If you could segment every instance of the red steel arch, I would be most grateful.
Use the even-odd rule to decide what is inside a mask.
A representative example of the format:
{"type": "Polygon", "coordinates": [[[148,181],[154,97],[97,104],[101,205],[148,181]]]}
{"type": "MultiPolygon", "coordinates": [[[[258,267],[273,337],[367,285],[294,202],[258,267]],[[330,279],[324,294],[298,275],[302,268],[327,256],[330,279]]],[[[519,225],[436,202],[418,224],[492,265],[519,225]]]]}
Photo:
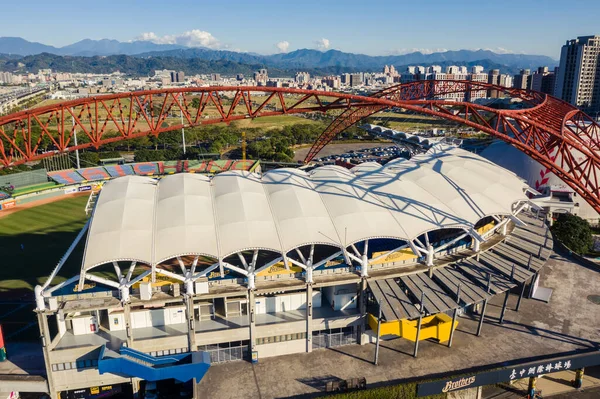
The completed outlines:
{"type": "MultiPolygon", "coordinates": [[[[374,94],[371,98],[386,98],[396,102],[397,107],[457,122],[480,130],[511,144],[552,171],[592,206],[596,211],[600,212],[600,188],[599,184],[600,170],[600,127],[592,118],[575,107],[557,98],[538,92],[507,88],[490,84],[470,81],[439,81],[432,80],[407,83],[391,87],[374,94]],[[518,101],[523,104],[523,109],[496,109],[469,102],[475,93],[483,91],[518,101]],[[458,102],[439,100],[446,94],[461,93],[464,100],[458,102]]],[[[313,145],[304,162],[312,160],[320,150],[342,131],[363,119],[385,108],[379,104],[364,107],[347,109],[333,121],[313,145]]]]}
{"type": "Polygon", "coordinates": [[[0,118],[0,167],[7,167],[51,156],[58,153],[93,147],[97,148],[104,144],[149,135],[155,135],[183,127],[225,122],[265,116],[337,110],[342,111],[315,143],[306,160],[310,160],[337,134],[365,117],[385,108],[396,107],[457,122],[480,130],[510,143],[551,170],[600,212],[600,195],[598,182],[600,159],[598,155],[600,128],[589,116],[563,101],[544,94],[469,81],[418,81],[391,87],[369,97],[338,93],[296,89],[263,87],[204,87],[167,89],[116,94],[86,98],[23,111],[0,118]],[[498,109],[471,103],[471,98],[484,91],[490,92],[522,102],[523,109],[498,109]],[[438,98],[450,93],[459,93],[463,101],[445,101],[438,98]],[[167,122],[181,115],[184,121],[165,126],[167,122]],[[74,146],[75,130],[79,132],[80,143],[74,146]],[[197,99],[195,107],[190,99],[193,94],[197,99]],[[293,99],[289,98],[289,93],[301,97],[293,99]]]}

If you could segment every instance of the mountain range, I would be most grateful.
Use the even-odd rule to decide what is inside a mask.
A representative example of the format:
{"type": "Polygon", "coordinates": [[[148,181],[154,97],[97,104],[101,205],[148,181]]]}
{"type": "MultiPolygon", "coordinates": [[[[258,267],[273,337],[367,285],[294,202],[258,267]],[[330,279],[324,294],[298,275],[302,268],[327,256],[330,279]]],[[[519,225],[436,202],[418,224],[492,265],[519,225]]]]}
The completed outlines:
{"type": "Polygon", "coordinates": [[[292,69],[307,69],[326,68],[334,70],[364,71],[379,70],[385,65],[403,66],[408,65],[425,65],[454,63],[464,65],[475,61],[488,60],[488,64],[494,64],[512,69],[527,68],[536,68],[540,66],[554,67],[558,62],[548,56],[520,54],[501,54],[488,50],[465,50],[449,51],[426,54],[415,52],[401,55],[373,56],[343,52],[338,50],[329,50],[324,52],[312,49],[301,49],[289,52],[269,55],[221,50],[216,50],[199,47],[191,48],[173,44],[158,44],[148,41],[121,42],[107,39],[97,40],[86,39],[63,47],[56,47],[30,41],[17,37],[0,37],[0,53],[15,56],[28,56],[46,53],[63,56],[81,56],[85,57],[123,55],[147,59],[156,58],[198,59],[206,61],[228,61],[241,64],[265,66],[269,68],[292,69]]]}
{"type": "Polygon", "coordinates": [[[14,55],[26,56],[47,53],[58,55],[83,56],[99,56],[122,54],[129,55],[147,52],[158,51],[165,51],[177,49],[184,49],[185,47],[177,45],[167,44],[157,44],[147,41],[120,42],[116,40],[104,39],[99,40],[85,39],[69,45],[61,47],[56,47],[36,42],[31,42],[19,37],[0,37],[0,53],[14,55]]]}

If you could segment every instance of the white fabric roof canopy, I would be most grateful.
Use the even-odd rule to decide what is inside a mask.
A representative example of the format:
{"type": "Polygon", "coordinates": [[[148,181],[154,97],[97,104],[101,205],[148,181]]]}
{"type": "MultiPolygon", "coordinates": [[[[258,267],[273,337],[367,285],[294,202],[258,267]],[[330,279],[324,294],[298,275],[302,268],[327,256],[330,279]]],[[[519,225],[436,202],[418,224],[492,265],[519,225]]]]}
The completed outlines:
{"type": "Polygon", "coordinates": [[[528,199],[523,192],[527,185],[514,174],[471,153],[452,147],[437,145],[430,151],[407,160],[395,160],[382,167],[375,163],[366,163],[349,170],[336,166],[324,166],[307,173],[297,169],[278,169],[267,172],[262,176],[246,172],[224,172],[211,179],[205,176],[185,173],[167,176],[158,181],[147,177],[129,176],[118,178],[106,183],[98,199],[89,231],[82,269],[88,270],[98,265],[120,260],[133,260],[149,264],[155,264],[182,255],[204,255],[218,259],[245,250],[260,249],[284,253],[304,245],[321,244],[342,247],[371,238],[395,238],[401,240],[411,240],[428,231],[444,228],[471,228],[485,216],[510,214],[516,201],[528,199]]]}

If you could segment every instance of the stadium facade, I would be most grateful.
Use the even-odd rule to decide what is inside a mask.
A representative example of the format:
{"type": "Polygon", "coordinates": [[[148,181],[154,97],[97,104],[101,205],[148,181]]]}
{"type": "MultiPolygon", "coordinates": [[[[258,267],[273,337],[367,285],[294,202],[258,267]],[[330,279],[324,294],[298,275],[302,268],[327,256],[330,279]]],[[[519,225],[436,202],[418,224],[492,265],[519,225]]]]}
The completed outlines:
{"type": "Polygon", "coordinates": [[[459,310],[480,313],[482,322],[488,298],[516,286],[523,287],[533,281],[548,255],[551,239],[545,227],[532,217],[527,184],[516,175],[476,155],[451,146],[435,145],[426,153],[386,164],[364,163],[349,170],[338,166],[321,166],[309,172],[284,167],[261,174],[244,171],[226,171],[213,177],[184,173],[158,178],[126,175],[107,182],[100,192],[90,219],[44,285],[36,287],[36,303],[51,396],[74,397],[76,391],[119,387],[137,392],[149,380],[201,378],[209,362],[204,352],[212,362],[252,360],[334,346],[374,342],[374,326],[383,319],[391,330],[395,323],[418,321],[419,332],[424,315],[444,320],[459,310]],[[55,285],[53,281],[80,241],[85,242],[80,273],[55,285]],[[373,306],[382,308],[383,317],[378,322],[373,306]],[[458,285],[466,294],[454,297],[458,285]]]}

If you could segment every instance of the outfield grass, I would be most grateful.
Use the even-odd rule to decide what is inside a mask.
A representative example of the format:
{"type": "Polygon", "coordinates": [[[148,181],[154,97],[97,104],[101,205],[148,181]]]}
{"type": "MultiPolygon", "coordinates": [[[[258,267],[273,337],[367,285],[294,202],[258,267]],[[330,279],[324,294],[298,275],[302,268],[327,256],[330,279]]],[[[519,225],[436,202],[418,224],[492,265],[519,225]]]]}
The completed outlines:
{"type": "Polygon", "coordinates": [[[288,115],[283,115],[279,116],[270,116],[250,119],[239,120],[231,123],[238,128],[258,128],[258,127],[271,129],[272,128],[282,129],[284,126],[300,124],[318,124],[323,123],[316,121],[300,117],[288,115]]]}
{"type": "Polygon", "coordinates": [[[46,183],[41,183],[15,189],[14,193],[12,194],[15,196],[22,195],[50,188],[64,186],[62,185],[58,185],[54,182],[44,182],[46,183]]]}
{"type": "MultiPolygon", "coordinates": [[[[38,284],[43,283],[66,251],[86,221],[86,215],[84,210],[88,196],[79,196],[19,211],[7,216],[0,218],[0,252],[2,259],[0,270],[0,293],[18,290],[32,290],[38,284]]],[[[83,240],[59,274],[64,279],[77,274],[81,260],[84,240],[83,240]]]]}

